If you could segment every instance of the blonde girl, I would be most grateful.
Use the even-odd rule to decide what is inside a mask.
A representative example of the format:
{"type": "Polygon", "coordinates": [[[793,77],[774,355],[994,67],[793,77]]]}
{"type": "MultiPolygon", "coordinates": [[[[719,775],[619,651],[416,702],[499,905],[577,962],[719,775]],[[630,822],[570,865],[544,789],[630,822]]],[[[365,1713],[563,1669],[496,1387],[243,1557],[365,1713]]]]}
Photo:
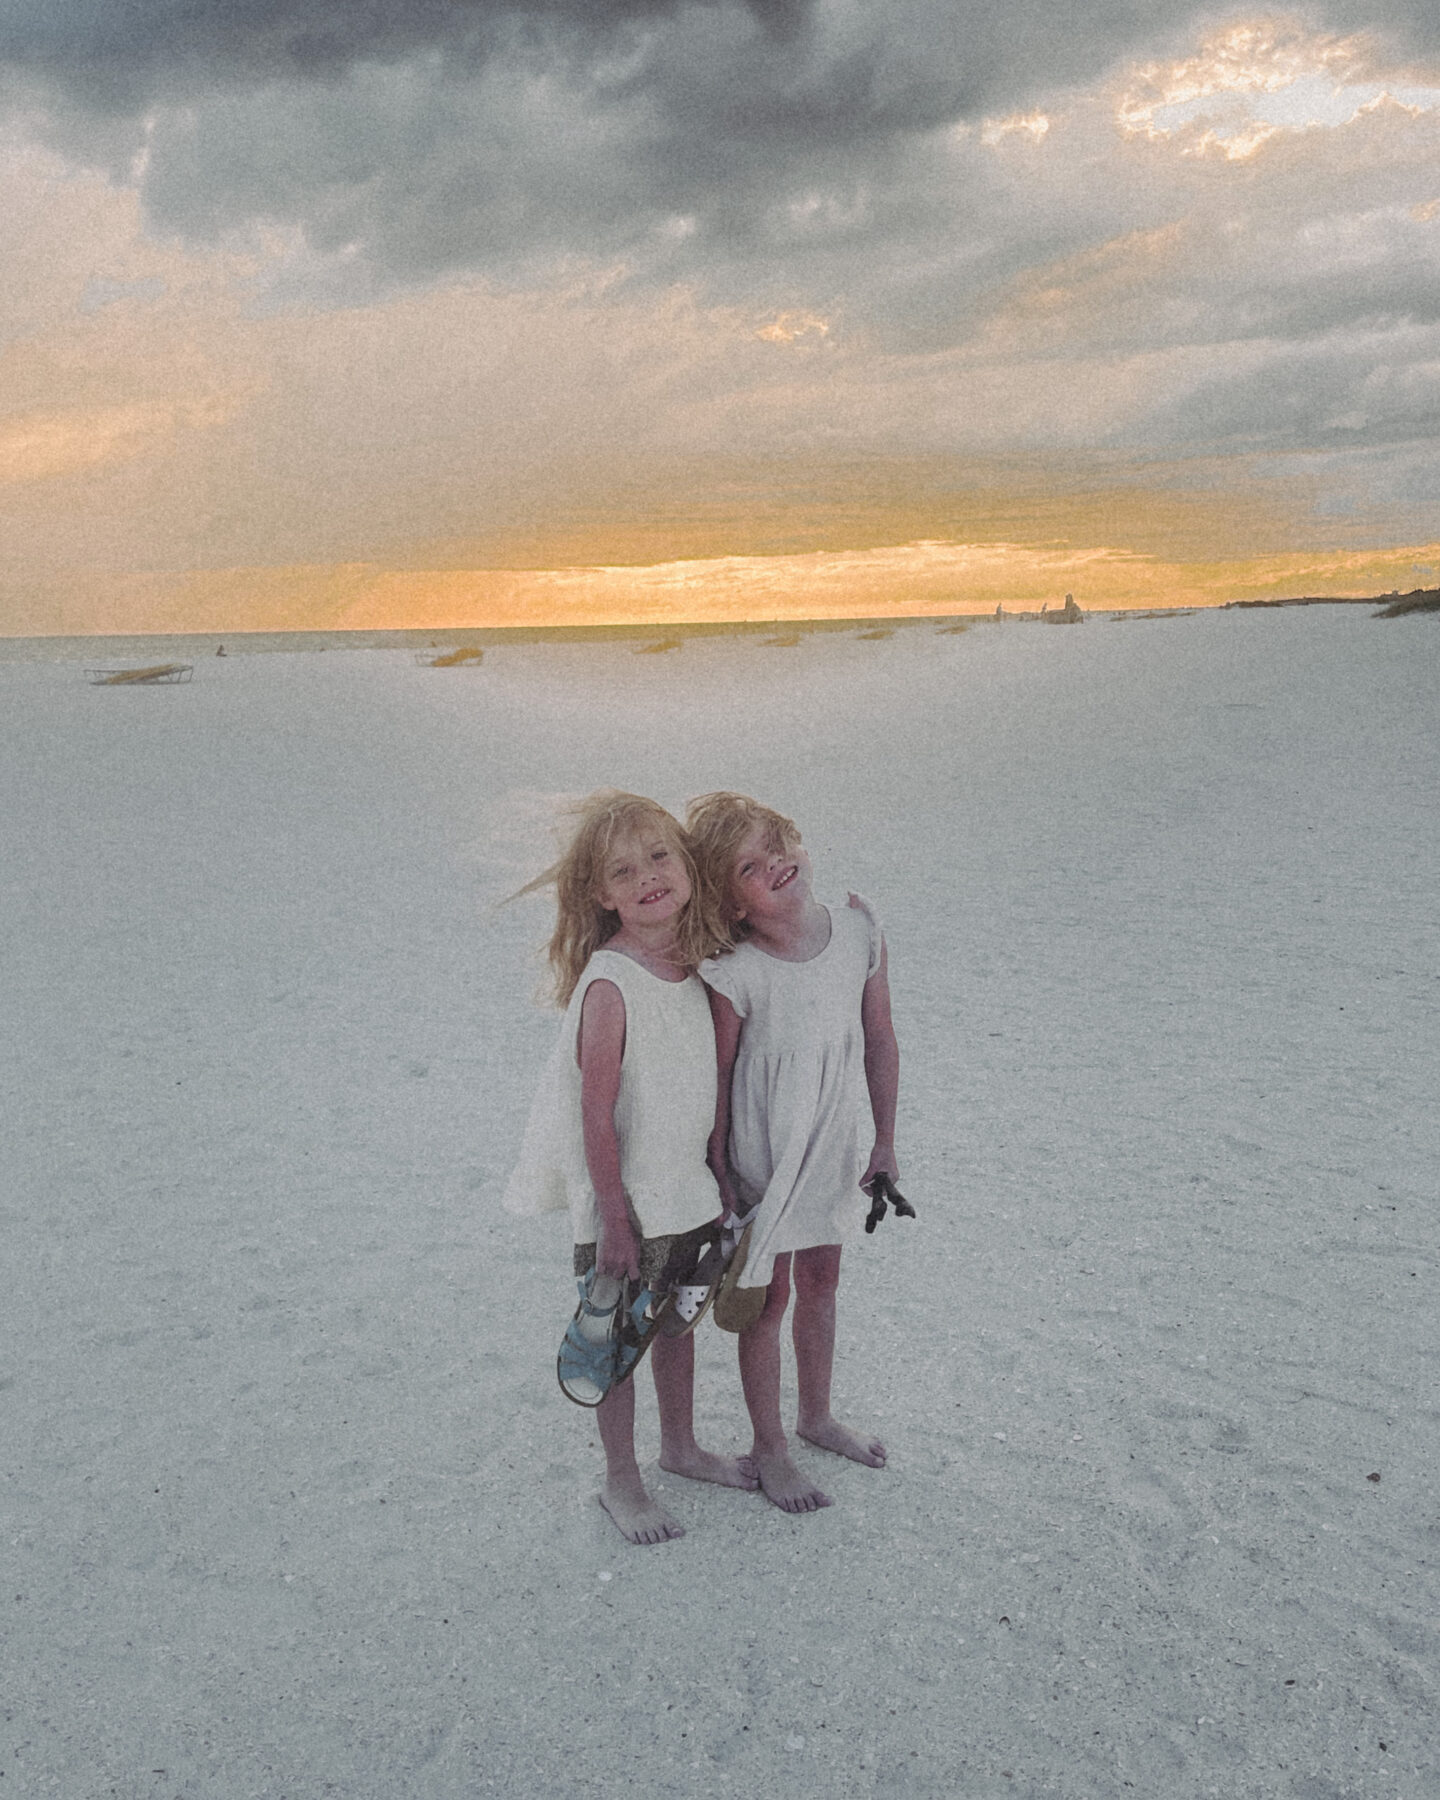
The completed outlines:
{"type": "Polygon", "coordinates": [[[795,1308],[792,1327],[799,1391],[797,1432],[805,1441],[873,1467],[885,1465],[885,1445],[835,1419],[830,1407],[841,1245],[863,1225],[867,1205],[862,1189],[878,1175],[898,1176],[893,1137],[900,1060],[891,1022],[886,950],[880,926],[867,904],[851,894],[848,905],[827,907],[812,893],[810,861],[794,822],[747,796],[719,791],[692,801],[686,817],[709,910],[729,947],[701,965],[715,1020],[721,1096],[710,1159],[731,1219],[748,1224],[747,1252],[734,1295],[721,1295],[738,1312],[740,1369],[755,1436],[751,1457],[767,1498],[786,1512],[807,1512],[830,1504],[830,1498],[796,1468],[780,1418],[780,1330],[794,1280],[795,1308]],[[866,1093],[874,1128],[868,1156],[861,1147],[861,1116],[866,1093]]]}
{"type": "Polygon", "coordinates": [[[651,1343],[661,1428],[661,1467],[678,1475],[752,1490],[759,1482],[747,1460],[716,1456],[698,1447],[693,1432],[693,1338],[659,1330],[669,1290],[693,1270],[716,1227],[721,1198],[706,1161],[716,1115],[716,1067],[713,1026],[704,988],[694,972],[708,940],[695,900],[696,870],[684,832],[668,813],[651,799],[602,789],[579,804],[563,856],[523,892],[554,884],[558,919],[549,947],[556,1001],[566,1009],[561,1033],[530,1117],[521,1158],[504,1199],[511,1211],[531,1213],[569,1206],[581,1300],[558,1359],[561,1385],[581,1405],[594,1406],[607,1462],[600,1504],[629,1542],[652,1544],[683,1535],[683,1528],[647,1493],[635,1457],[633,1367],[651,1343]]]}

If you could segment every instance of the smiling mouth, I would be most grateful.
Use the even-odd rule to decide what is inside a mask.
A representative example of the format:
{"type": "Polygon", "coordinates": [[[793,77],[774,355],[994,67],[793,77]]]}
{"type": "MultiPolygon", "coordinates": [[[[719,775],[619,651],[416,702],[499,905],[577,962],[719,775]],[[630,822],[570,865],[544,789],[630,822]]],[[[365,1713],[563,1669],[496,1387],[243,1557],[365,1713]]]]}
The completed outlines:
{"type": "Polygon", "coordinates": [[[670,890],[662,888],[646,894],[642,896],[638,903],[643,906],[653,903],[666,897],[670,890]]]}
{"type": "Polygon", "coordinates": [[[772,892],[779,891],[790,883],[798,873],[798,865],[791,865],[772,885],[772,892]]]}

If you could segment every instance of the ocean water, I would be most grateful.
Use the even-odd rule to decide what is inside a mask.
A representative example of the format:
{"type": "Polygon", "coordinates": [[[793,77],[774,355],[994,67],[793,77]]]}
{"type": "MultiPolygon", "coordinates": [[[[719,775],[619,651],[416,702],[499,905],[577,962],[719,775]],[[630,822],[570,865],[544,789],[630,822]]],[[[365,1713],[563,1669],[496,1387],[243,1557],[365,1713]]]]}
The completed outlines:
{"type": "Polygon", "coordinates": [[[366,649],[447,648],[488,642],[511,634],[471,630],[418,631],[261,632],[0,638],[0,662],[83,662],[93,665],[173,661],[196,661],[224,655],[336,651],[366,649]]]}
{"type": "Polygon", "coordinates": [[[444,628],[412,630],[257,632],[11,637],[0,636],[0,662],[83,662],[92,666],[139,664],[164,661],[197,661],[223,655],[371,650],[424,650],[522,643],[625,642],[649,643],[692,638],[894,630],[909,627],[946,627],[991,615],[954,615],[892,619],[858,618],[748,622],[659,624],[655,622],[571,627],[444,628]]]}

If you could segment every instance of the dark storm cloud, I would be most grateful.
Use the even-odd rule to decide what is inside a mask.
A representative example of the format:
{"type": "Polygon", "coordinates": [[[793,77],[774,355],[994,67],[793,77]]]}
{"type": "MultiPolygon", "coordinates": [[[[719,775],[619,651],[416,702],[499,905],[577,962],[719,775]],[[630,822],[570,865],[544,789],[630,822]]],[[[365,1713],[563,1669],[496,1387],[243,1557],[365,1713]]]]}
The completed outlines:
{"type": "MultiPolygon", "coordinates": [[[[0,53],[16,67],[46,74],[76,93],[102,101],[141,100],[197,77],[209,82],[289,77],[330,78],[360,61],[393,61],[417,52],[436,51],[462,63],[491,53],[516,26],[563,28],[588,39],[601,39],[619,27],[675,14],[682,0],[369,0],[104,0],[56,0],[52,3],[14,5],[0,35],[0,53]]],[[[776,35],[792,30],[808,0],[741,0],[745,11],[776,35]]]]}
{"type": "MultiPolygon", "coordinates": [[[[138,178],[152,219],[201,241],[259,218],[299,226],[320,253],[343,251],[382,282],[473,268],[504,275],[565,255],[626,258],[633,272],[703,281],[716,294],[749,295],[762,304],[890,286],[890,317],[905,317],[911,268],[936,278],[908,307],[917,342],[943,313],[948,259],[966,213],[965,167],[934,146],[938,127],[1021,106],[1048,90],[1093,78],[1124,56],[1188,50],[1206,18],[1191,0],[1009,0],[520,0],[12,0],[0,29],[0,57],[33,122],[72,156],[138,178]]],[[[1440,42],[1440,22],[1417,0],[1322,0],[1313,18],[1343,29],[1384,27],[1413,49],[1440,42]]]]}
{"type": "MultiPolygon", "coordinates": [[[[664,0],[411,0],[406,5],[335,5],[326,0],[22,0],[0,30],[0,60],[45,108],[44,133],[70,155],[125,175],[138,167],[147,206],[159,225],[202,239],[257,218],[300,225],[319,251],[354,246],[370,267],[405,279],[466,267],[505,272],[524,259],[620,253],[668,275],[724,274],[729,257],[742,284],[758,257],[781,281],[900,230],[934,225],[907,161],[916,136],[1048,77],[1104,62],[1127,7],[1101,4],[1086,21],[1043,0],[1019,0],[1002,17],[991,4],[896,0],[883,8],[799,0],[683,5],[664,0]]],[[[1191,0],[1155,8],[1180,18],[1191,0]]]]}
{"type": "MultiPolygon", "coordinates": [[[[832,64],[838,86],[786,79],[780,89],[752,95],[747,57],[728,70],[723,54],[708,76],[731,91],[730,116],[738,129],[783,126],[798,135],[830,121],[835,103],[872,99],[864,68],[887,55],[909,68],[919,87],[945,91],[958,110],[1015,91],[1087,77],[1120,55],[1156,42],[1176,25],[1237,11],[1183,0],[1087,0],[1059,7],[1047,0],[859,0],[849,5],[827,5],[824,0],[12,0],[0,22],[0,61],[97,106],[139,105],[189,88],[280,79],[332,79],[358,64],[434,55],[461,71],[525,41],[603,47],[638,30],[662,29],[698,12],[740,15],[761,31],[770,46],[804,41],[823,67],[827,44],[846,39],[861,52],[858,63],[832,64]]],[[[1340,30],[1375,29],[1418,51],[1440,46],[1440,17],[1430,0],[1320,0],[1299,10],[1319,24],[1340,30]]]]}

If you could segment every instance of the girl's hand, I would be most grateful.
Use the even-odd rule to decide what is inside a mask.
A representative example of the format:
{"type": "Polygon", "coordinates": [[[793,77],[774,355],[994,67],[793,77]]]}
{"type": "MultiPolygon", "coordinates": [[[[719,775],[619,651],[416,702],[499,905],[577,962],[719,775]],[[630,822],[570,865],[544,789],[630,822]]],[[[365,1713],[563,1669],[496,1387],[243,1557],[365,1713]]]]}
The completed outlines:
{"type": "Polygon", "coordinates": [[[596,1268],[599,1274],[619,1280],[627,1277],[633,1281],[639,1281],[639,1240],[627,1217],[613,1222],[602,1220],[599,1227],[596,1268]]]}
{"type": "Polygon", "coordinates": [[[876,1175],[883,1172],[889,1176],[892,1182],[898,1183],[899,1169],[893,1146],[876,1144],[859,1184],[862,1188],[868,1190],[876,1175]]]}

